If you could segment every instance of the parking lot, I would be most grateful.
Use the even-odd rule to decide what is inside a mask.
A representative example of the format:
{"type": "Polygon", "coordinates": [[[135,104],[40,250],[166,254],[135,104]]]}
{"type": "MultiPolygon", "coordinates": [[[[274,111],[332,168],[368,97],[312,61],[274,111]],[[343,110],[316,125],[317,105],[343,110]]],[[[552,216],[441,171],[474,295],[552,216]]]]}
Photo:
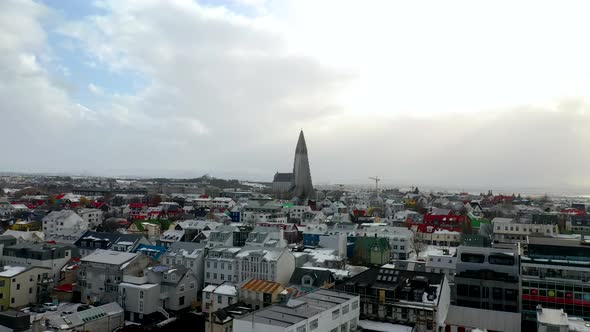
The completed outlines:
{"type": "Polygon", "coordinates": [[[41,319],[43,324],[44,317],[45,318],[46,318],[57,315],[61,315],[65,312],[77,312],[77,308],[82,304],[78,303],[69,303],[65,302],[67,303],[60,303],[57,310],[55,311],[47,311],[43,313],[38,313],[30,312],[31,316],[31,322],[32,322],[36,320],[41,319]]]}

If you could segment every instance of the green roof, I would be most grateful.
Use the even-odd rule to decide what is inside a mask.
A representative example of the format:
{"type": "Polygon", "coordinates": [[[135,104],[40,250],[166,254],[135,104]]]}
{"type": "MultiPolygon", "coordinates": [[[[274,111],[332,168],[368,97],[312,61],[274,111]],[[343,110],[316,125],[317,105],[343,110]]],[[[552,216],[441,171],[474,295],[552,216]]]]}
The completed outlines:
{"type": "Polygon", "coordinates": [[[355,244],[355,248],[359,248],[361,250],[366,251],[377,246],[378,246],[381,251],[390,250],[390,244],[388,240],[389,239],[384,238],[374,237],[357,237],[355,244]]]}

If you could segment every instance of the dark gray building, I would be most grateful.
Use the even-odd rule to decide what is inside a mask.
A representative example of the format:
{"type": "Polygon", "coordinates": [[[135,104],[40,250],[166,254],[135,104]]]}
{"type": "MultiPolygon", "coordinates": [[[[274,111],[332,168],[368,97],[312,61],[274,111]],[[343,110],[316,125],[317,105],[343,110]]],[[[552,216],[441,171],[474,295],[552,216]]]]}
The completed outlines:
{"type": "Polygon", "coordinates": [[[455,284],[453,300],[455,305],[481,309],[511,312],[519,312],[520,304],[519,261],[518,248],[508,249],[460,246],[457,251],[456,272],[454,280],[455,284]]]}

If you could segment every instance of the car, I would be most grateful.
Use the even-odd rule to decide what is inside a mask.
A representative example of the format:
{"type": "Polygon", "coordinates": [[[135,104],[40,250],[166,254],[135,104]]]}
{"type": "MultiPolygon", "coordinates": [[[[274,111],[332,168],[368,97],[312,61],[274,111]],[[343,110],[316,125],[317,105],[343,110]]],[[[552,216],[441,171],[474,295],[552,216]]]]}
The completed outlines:
{"type": "Polygon", "coordinates": [[[74,313],[73,311],[69,310],[64,310],[63,313],[65,315],[69,315],[74,313]]]}
{"type": "Polygon", "coordinates": [[[56,311],[58,308],[59,307],[55,304],[51,302],[47,302],[49,303],[44,303],[43,306],[46,310],[52,311],[56,311]]]}
{"type": "Polygon", "coordinates": [[[48,310],[45,307],[41,306],[35,306],[30,309],[31,312],[38,313],[44,313],[48,310]]]}
{"type": "Polygon", "coordinates": [[[24,313],[28,313],[32,310],[31,309],[30,307],[24,307],[26,308],[21,308],[20,311],[24,313]]]}
{"type": "Polygon", "coordinates": [[[77,312],[78,312],[90,309],[91,308],[93,307],[89,305],[80,305],[79,307],[78,305],[77,312]]]}

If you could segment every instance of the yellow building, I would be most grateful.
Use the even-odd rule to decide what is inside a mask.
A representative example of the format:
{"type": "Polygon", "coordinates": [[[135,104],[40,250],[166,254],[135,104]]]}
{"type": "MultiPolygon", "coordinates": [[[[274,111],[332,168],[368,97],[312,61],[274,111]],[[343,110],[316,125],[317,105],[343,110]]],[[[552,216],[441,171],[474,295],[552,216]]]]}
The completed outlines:
{"type": "Polygon", "coordinates": [[[51,272],[50,268],[14,266],[5,266],[0,273],[0,312],[11,308],[17,308],[26,306],[32,303],[37,303],[39,295],[45,294],[47,284],[49,283],[48,276],[51,272]]]}

